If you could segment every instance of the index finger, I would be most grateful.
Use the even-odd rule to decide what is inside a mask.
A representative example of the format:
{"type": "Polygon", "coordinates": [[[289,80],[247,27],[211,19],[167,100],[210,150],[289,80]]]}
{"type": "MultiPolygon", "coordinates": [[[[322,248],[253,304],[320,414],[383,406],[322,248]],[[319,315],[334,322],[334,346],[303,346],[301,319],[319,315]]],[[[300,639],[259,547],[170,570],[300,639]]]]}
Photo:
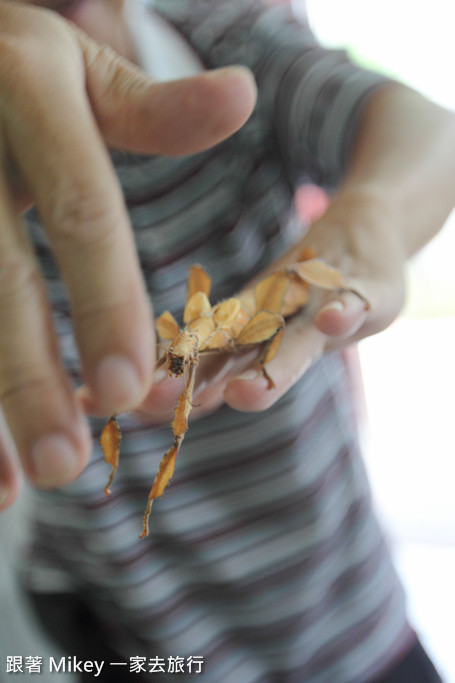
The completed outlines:
{"type": "Polygon", "coordinates": [[[232,408],[248,412],[263,411],[270,407],[298,381],[313,363],[317,361],[324,353],[328,337],[313,325],[311,320],[298,316],[287,324],[281,345],[272,361],[266,365],[268,375],[273,379],[274,387],[268,389],[268,382],[257,365],[246,370],[228,383],[224,395],[226,401],[232,408]]]}
{"type": "MultiPolygon", "coordinates": [[[[2,56],[7,67],[0,72],[3,162],[12,160],[36,204],[69,294],[74,317],[74,326],[92,409],[104,413],[120,412],[138,404],[151,382],[154,357],[154,339],[150,307],[141,276],[132,233],[119,186],[105,147],[105,139],[149,153],[167,137],[159,134],[159,127],[166,129],[171,96],[189,105],[189,120],[198,132],[203,103],[191,96],[192,84],[149,92],[150,81],[92,42],[82,38],[66,23],[43,12],[42,22],[32,23],[37,35],[23,32],[24,22],[14,20],[18,14],[31,11],[5,5],[4,16],[11,10],[11,25],[6,27],[7,40],[2,43],[2,56]],[[146,126],[142,135],[131,124],[122,132],[127,120],[140,123],[153,115],[153,100],[167,105],[153,136],[153,126],[146,126]]],[[[7,420],[26,470],[36,482],[46,487],[69,482],[87,461],[89,441],[78,403],[61,363],[43,282],[15,210],[10,179],[6,182],[0,174],[1,255],[0,272],[13,275],[6,291],[0,290],[0,325],[3,329],[0,365],[0,393],[7,420]]],[[[222,107],[213,129],[198,135],[186,149],[187,153],[216,142],[237,129],[251,109],[251,84],[244,88],[247,79],[229,73],[230,88],[248,95],[233,116],[225,116],[230,107],[222,107]]],[[[208,90],[214,114],[219,96],[227,92],[220,80],[200,77],[196,91],[208,90]]],[[[171,147],[172,152],[182,151],[183,138],[171,147]]],[[[176,116],[174,131],[185,117],[176,116]]],[[[13,479],[10,470],[3,479],[13,479]]]]}
{"type": "Polygon", "coordinates": [[[153,329],[149,305],[140,271],[132,234],[119,186],[84,90],[84,81],[80,63],[73,58],[63,58],[50,78],[35,81],[32,68],[27,89],[11,89],[11,103],[16,115],[7,118],[7,132],[11,153],[19,167],[33,197],[70,296],[77,342],[83,365],[84,378],[101,412],[126,410],[140,401],[151,380],[154,358],[153,329]],[[31,118],[25,100],[39,102],[31,118]]]}

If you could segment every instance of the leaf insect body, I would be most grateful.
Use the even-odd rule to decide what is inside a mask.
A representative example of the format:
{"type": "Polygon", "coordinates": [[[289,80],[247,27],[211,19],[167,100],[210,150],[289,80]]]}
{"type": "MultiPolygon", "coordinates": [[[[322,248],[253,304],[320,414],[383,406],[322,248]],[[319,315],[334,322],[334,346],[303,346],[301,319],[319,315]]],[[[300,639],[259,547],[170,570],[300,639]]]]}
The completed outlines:
{"type": "MultiPolygon", "coordinates": [[[[295,264],[277,271],[260,281],[252,288],[245,290],[238,295],[211,306],[209,299],[211,283],[210,277],[200,265],[191,266],[189,274],[187,300],[183,317],[184,327],[180,327],[170,312],[166,311],[156,319],[156,327],[159,338],[170,343],[166,351],[157,363],[157,367],[166,366],[170,376],[186,375],[185,387],[178,400],[172,423],[174,442],[163,457],[150,492],[144,515],[143,528],[140,538],[146,537],[149,532],[148,524],[153,501],[162,495],[173,474],[177,455],[188,427],[188,419],[191,409],[196,370],[200,356],[209,353],[241,352],[256,346],[262,346],[259,363],[270,390],[274,384],[265,367],[274,357],[281,343],[285,327],[285,318],[291,316],[308,303],[312,286],[333,291],[348,291],[340,272],[316,257],[312,247],[306,247],[295,264]]],[[[115,415],[111,415],[100,437],[105,460],[112,468],[105,492],[108,496],[118,465],[121,434],[115,415]]],[[[369,303],[360,295],[364,301],[367,309],[369,303]]]]}

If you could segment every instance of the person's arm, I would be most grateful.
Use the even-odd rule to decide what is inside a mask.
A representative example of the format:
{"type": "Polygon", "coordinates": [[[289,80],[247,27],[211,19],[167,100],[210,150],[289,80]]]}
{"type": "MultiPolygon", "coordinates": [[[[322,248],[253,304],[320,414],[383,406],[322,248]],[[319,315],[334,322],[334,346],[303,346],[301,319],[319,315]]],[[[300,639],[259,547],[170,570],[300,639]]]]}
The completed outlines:
{"type": "Polygon", "coordinates": [[[255,99],[255,85],[246,69],[232,68],[170,83],[154,83],[140,71],[51,12],[15,2],[0,1],[0,402],[5,421],[0,420],[0,509],[8,506],[18,494],[21,466],[35,484],[46,487],[68,483],[85,467],[92,446],[81,401],[77,398],[61,362],[45,288],[38,265],[20,217],[21,209],[35,203],[71,298],[74,324],[86,386],[84,408],[107,414],[133,408],[147,392],[152,380],[155,350],[153,322],[123,198],[106,149],[109,145],[144,153],[189,154],[217,143],[237,130],[250,115],[255,99]]]}
{"type": "MultiPolygon", "coordinates": [[[[324,215],[313,225],[304,239],[268,268],[267,273],[294,262],[304,246],[314,246],[319,257],[342,272],[348,284],[370,302],[367,309],[364,299],[352,293],[327,294],[319,309],[309,314],[304,311],[287,322],[283,340],[276,356],[266,367],[276,387],[269,390],[256,359],[250,359],[246,368],[244,359],[234,362],[224,376],[219,372],[217,382],[209,383],[197,396],[198,411],[207,412],[224,401],[237,410],[260,411],[272,406],[306,371],[325,352],[347,346],[383,329],[397,317],[404,303],[406,260],[438,232],[455,203],[455,116],[405,87],[389,82],[376,91],[366,103],[360,117],[345,177],[324,215]]],[[[161,389],[155,389],[154,400],[170,389],[167,381],[161,389]]]]}
{"type": "MultiPolygon", "coordinates": [[[[404,272],[406,259],[438,231],[454,203],[454,116],[418,94],[382,75],[357,67],[343,50],[329,50],[319,44],[306,24],[299,24],[289,13],[280,17],[257,0],[238,3],[221,0],[203,11],[216,12],[219,5],[232,6],[232,28],[240,16],[241,31],[223,31],[223,41],[215,33],[210,44],[205,35],[205,58],[209,60],[213,54],[224,63],[233,56],[242,58],[254,72],[258,86],[258,107],[263,125],[269,127],[271,144],[282,167],[283,177],[296,187],[301,178],[310,179],[330,192],[331,202],[324,216],[314,224],[303,242],[268,267],[267,273],[295,260],[304,245],[314,246],[320,257],[341,270],[352,286],[371,302],[367,311],[363,299],[355,295],[329,296],[319,312],[309,314],[308,310],[287,323],[282,345],[268,369],[277,387],[269,391],[255,359],[229,359],[230,365],[220,370],[217,362],[204,360],[198,370],[199,391],[191,417],[213,410],[224,401],[239,410],[264,410],[284,394],[325,351],[346,346],[387,326],[398,314],[404,302],[404,272]]],[[[153,414],[177,400],[180,384],[170,380],[152,388],[144,408],[153,414]]],[[[181,30],[188,30],[199,20],[191,12],[181,30]]]]}
{"type": "Polygon", "coordinates": [[[391,85],[378,91],[365,108],[360,124],[347,177],[339,194],[362,193],[395,212],[395,229],[400,233],[406,258],[410,256],[428,242],[440,229],[455,203],[455,115],[429,101],[417,92],[399,85],[391,85]]]}
{"type": "Polygon", "coordinates": [[[304,244],[314,246],[321,258],[340,269],[354,289],[360,291],[371,304],[367,311],[361,298],[351,293],[327,297],[325,304],[311,320],[301,316],[289,323],[282,346],[269,368],[277,388],[267,392],[263,378],[250,372],[243,380],[234,380],[226,387],[225,398],[232,407],[245,410],[263,410],[276,401],[303,373],[309,365],[327,350],[343,347],[368,335],[382,330],[396,318],[404,302],[404,275],[406,259],[429,241],[440,229],[455,203],[455,116],[412,90],[397,84],[387,84],[376,92],[367,103],[362,113],[345,179],[322,218],[313,225],[305,239],[274,266],[291,263],[304,244]]]}

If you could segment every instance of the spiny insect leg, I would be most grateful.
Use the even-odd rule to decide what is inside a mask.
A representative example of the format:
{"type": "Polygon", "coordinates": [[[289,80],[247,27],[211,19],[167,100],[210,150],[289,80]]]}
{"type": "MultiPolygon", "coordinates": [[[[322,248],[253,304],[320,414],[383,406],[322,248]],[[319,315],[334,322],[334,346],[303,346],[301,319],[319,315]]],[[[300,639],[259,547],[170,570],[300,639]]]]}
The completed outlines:
{"type": "Polygon", "coordinates": [[[260,358],[261,369],[264,376],[267,380],[269,390],[275,386],[273,381],[265,368],[265,364],[272,360],[276,353],[281,343],[284,331],[285,323],[283,316],[278,313],[274,313],[262,310],[255,314],[238,336],[236,341],[239,347],[264,344],[263,351],[260,358]]]}
{"type": "Polygon", "coordinates": [[[140,536],[141,539],[147,536],[149,532],[149,527],[148,523],[152,508],[153,501],[162,495],[170,480],[174,471],[176,459],[188,425],[188,418],[192,405],[192,399],[197,363],[191,363],[188,368],[187,382],[185,388],[179,397],[172,426],[174,434],[174,442],[170,449],[166,452],[162,459],[151,490],[149,494],[148,502],[144,513],[143,530],[140,536]]]}
{"type": "Polygon", "coordinates": [[[122,435],[115,414],[113,414],[104,427],[100,437],[100,442],[106,463],[111,465],[112,469],[107,483],[104,489],[105,495],[110,496],[110,488],[113,482],[118,467],[120,446],[122,435]]]}
{"type": "Polygon", "coordinates": [[[283,326],[277,329],[275,333],[266,343],[260,358],[261,371],[268,384],[267,388],[270,390],[275,387],[275,383],[267,371],[265,366],[274,358],[282,341],[284,333],[284,323],[283,326]]]}

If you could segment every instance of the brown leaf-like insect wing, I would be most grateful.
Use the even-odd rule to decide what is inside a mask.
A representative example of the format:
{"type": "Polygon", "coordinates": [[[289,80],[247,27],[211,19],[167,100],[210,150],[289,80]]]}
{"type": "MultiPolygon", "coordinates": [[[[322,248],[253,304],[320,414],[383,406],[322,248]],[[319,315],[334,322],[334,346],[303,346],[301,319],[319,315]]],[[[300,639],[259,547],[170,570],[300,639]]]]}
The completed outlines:
{"type": "Polygon", "coordinates": [[[329,265],[325,261],[315,258],[309,260],[297,263],[290,267],[287,271],[295,274],[308,284],[328,290],[340,290],[352,292],[360,298],[363,302],[366,310],[370,309],[370,304],[367,298],[359,291],[355,288],[348,286],[339,270],[329,265]]]}
{"type": "Polygon", "coordinates": [[[280,314],[267,311],[259,311],[248,323],[239,334],[236,340],[237,344],[241,346],[261,343],[270,339],[284,326],[284,319],[280,314]]]}
{"type": "Polygon", "coordinates": [[[210,295],[211,283],[211,279],[202,266],[195,264],[190,267],[188,280],[187,301],[197,292],[203,292],[208,298],[210,295]]]}
{"type": "Polygon", "coordinates": [[[188,324],[192,321],[206,314],[212,309],[208,298],[206,294],[200,291],[193,294],[188,300],[185,308],[183,317],[185,324],[188,324]]]}
{"type": "Polygon", "coordinates": [[[155,321],[155,324],[158,335],[161,340],[173,340],[178,335],[180,330],[178,324],[172,314],[168,311],[164,311],[155,321]]]}
{"type": "Polygon", "coordinates": [[[215,323],[212,317],[207,315],[204,315],[200,317],[195,319],[190,323],[188,327],[195,336],[197,338],[197,342],[200,350],[201,345],[205,343],[214,332],[216,328],[215,323]]]}
{"type": "Polygon", "coordinates": [[[297,261],[304,261],[316,258],[317,254],[315,247],[308,245],[303,247],[302,247],[297,256],[297,261]]]}
{"type": "Polygon", "coordinates": [[[295,275],[293,278],[289,280],[289,286],[286,292],[281,308],[280,313],[285,317],[289,316],[297,312],[297,311],[308,303],[310,296],[310,285],[306,282],[295,275]]]}
{"type": "Polygon", "coordinates": [[[239,314],[241,307],[240,302],[238,298],[230,298],[216,305],[213,309],[213,318],[217,327],[226,329],[231,327],[239,314]]]}
{"type": "Polygon", "coordinates": [[[219,328],[212,333],[203,344],[200,349],[200,353],[209,352],[211,351],[226,352],[233,349],[234,341],[229,330],[223,328],[219,328]]]}
{"type": "Polygon", "coordinates": [[[346,285],[341,272],[320,259],[316,258],[297,263],[290,267],[289,271],[295,273],[306,282],[311,285],[330,290],[341,289],[345,289],[346,285]]]}
{"type": "Polygon", "coordinates": [[[289,276],[283,271],[278,271],[258,282],[255,288],[256,311],[268,311],[274,313],[280,312],[285,295],[289,285],[289,276]]]}

